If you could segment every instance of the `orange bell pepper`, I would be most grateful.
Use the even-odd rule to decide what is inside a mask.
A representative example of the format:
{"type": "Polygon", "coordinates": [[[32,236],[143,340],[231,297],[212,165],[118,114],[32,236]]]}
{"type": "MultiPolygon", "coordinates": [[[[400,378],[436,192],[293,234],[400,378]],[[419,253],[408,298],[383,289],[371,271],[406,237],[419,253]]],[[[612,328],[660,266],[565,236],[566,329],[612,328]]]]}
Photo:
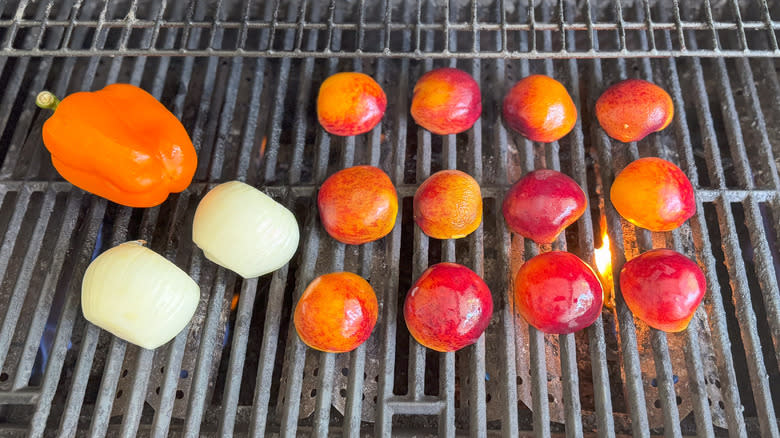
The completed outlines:
{"type": "Polygon", "coordinates": [[[180,192],[187,188],[193,178],[197,165],[196,151],[185,129],[178,119],[150,94],[130,84],[113,84],[94,92],[77,92],[60,101],[48,91],[39,93],[36,103],[40,108],[56,110],[43,125],[43,142],[51,154],[53,165],[63,177],[77,187],[123,205],[134,207],[151,207],[162,203],[170,193],[180,192]]]}

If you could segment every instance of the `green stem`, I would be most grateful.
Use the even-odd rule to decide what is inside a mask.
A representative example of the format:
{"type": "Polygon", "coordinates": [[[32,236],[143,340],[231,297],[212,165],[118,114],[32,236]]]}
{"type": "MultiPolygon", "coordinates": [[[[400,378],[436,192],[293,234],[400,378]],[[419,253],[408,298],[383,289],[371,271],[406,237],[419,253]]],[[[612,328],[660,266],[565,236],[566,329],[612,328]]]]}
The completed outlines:
{"type": "Polygon", "coordinates": [[[37,95],[36,100],[36,105],[43,109],[56,110],[57,106],[59,105],[60,101],[54,94],[48,91],[42,91],[37,95]]]}

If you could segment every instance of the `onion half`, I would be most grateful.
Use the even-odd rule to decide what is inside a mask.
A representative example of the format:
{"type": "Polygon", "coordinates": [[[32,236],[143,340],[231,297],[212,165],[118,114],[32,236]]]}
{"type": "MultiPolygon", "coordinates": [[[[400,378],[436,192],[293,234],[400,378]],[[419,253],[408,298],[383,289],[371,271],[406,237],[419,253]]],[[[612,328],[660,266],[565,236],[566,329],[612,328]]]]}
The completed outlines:
{"type": "Polygon", "coordinates": [[[88,321],[122,339],[147,349],[154,349],[170,341],[189,323],[197,307],[200,297],[200,290],[197,283],[173,263],[150,249],[143,246],[144,241],[130,241],[109,249],[92,261],[85,273],[82,284],[82,311],[88,321]]]}
{"type": "Polygon", "coordinates": [[[256,188],[238,181],[231,181],[217,186],[207,193],[198,205],[193,222],[193,242],[201,248],[208,259],[247,278],[257,277],[281,268],[291,259],[297,249],[299,240],[299,227],[294,215],[290,211],[256,188]]]}

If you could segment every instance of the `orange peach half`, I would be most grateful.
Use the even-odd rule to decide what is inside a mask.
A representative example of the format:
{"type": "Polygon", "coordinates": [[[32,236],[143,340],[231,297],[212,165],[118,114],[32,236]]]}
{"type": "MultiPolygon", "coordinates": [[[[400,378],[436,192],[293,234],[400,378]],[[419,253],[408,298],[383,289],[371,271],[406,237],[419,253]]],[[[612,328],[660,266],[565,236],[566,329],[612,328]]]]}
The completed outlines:
{"type": "Polygon", "coordinates": [[[334,238],[344,243],[356,245],[380,239],[389,233],[395,224],[398,208],[398,203],[396,191],[389,177],[381,169],[371,166],[354,166],[337,172],[328,178],[323,184],[318,194],[318,205],[321,221],[326,231],[334,238]]]}
{"type": "Polygon", "coordinates": [[[354,72],[343,72],[332,75],[321,84],[317,101],[317,113],[319,122],[326,131],[332,134],[342,136],[351,136],[361,134],[369,131],[377,125],[384,115],[387,103],[387,99],[385,93],[376,81],[366,74],[354,72]]]}
{"type": "Polygon", "coordinates": [[[443,170],[432,175],[422,183],[416,192],[413,200],[414,220],[426,235],[439,239],[452,239],[464,237],[476,230],[481,223],[482,215],[482,198],[479,184],[470,175],[458,170],[443,170]]]}
{"type": "Polygon", "coordinates": [[[436,134],[444,135],[460,133],[470,128],[481,115],[482,108],[480,91],[477,82],[466,72],[452,68],[440,68],[424,74],[415,85],[411,107],[411,114],[417,124],[436,134]]]}
{"type": "Polygon", "coordinates": [[[674,105],[672,99],[666,91],[654,84],[640,79],[628,79],[613,85],[606,90],[599,98],[596,103],[596,116],[601,126],[609,136],[622,142],[632,142],[641,140],[649,134],[663,130],[670,124],[674,114],[674,105]]]}

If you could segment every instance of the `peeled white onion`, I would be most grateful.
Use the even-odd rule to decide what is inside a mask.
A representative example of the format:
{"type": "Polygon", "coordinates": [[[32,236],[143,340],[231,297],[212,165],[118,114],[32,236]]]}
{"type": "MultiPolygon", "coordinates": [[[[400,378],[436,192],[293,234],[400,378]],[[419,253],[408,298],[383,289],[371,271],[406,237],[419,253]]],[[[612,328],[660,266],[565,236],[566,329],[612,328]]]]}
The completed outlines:
{"type": "Polygon", "coordinates": [[[82,308],[85,318],[92,323],[122,339],[147,349],[154,349],[166,343],[176,336],[190,321],[197,307],[200,297],[199,285],[176,265],[157,253],[143,246],[144,241],[130,241],[109,249],[92,261],[85,273],[82,285],[82,308]]]}
{"type": "Polygon", "coordinates": [[[285,265],[293,256],[297,248],[299,240],[299,228],[293,213],[254,187],[238,181],[231,181],[217,186],[206,194],[199,204],[195,213],[193,225],[193,240],[197,246],[201,248],[208,259],[247,278],[257,277],[276,270],[285,265]]]}

